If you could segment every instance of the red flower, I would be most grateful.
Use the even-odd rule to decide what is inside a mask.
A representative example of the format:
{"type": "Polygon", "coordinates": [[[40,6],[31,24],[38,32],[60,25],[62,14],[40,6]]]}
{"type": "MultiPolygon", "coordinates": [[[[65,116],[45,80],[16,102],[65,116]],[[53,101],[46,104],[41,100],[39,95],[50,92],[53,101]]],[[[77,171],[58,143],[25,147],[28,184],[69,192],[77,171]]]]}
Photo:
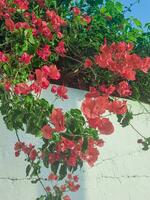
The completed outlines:
{"type": "Polygon", "coordinates": [[[143,63],[141,69],[143,72],[147,73],[147,72],[150,68],[150,57],[147,57],[143,59],[143,63]]]}
{"type": "Polygon", "coordinates": [[[30,25],[26,22],[19,22],[15,24],[15,29],[21,29],[19,28],[28,29],[30,28],[30,25]]]}
{"type": "Polygon", "coordinates": [[[75,185],[73,181],[69,181],[68,184],[68,188],[69,186],[70,191],[75,192],[79,190],[80,186],[79,184],[75,185]]]}
{"type": "Polygon", "coordinates": [[[11,86],[10,82],[6,82],[4,85],[5,90],[8,91],[10,90],[11,86]]]}
{"type": "Polygon", "coordinates": [[[88,147],[88,148],[85,153],[81,153],[80,157],[83,161],[84,160],[92,167],[97,160],[99,155],[99,150],[98,152],[97,148],[94,147],[94,143],[92,143],[90,144],[89,142],[88,147]]]}
{"type": "Polygon", "coordinates": [[[51,21],[52,26],[54,30],[56,33],[60,32],[60,28],[61,26],[65,26],[67,23],[63,20],[65,19],[63,19],[59,16],[57,14],[54,10],[48,10],[47,9],[46,14],[51,21]]]}
{"type": "Polygon", "coordinates": [[[49,27],[48,26],[47,22],[45,21],[39,21],[38,24],[39,22],[38,28],[40,33],[49,40],[52,40],[53,38],[53,36],[49,27]]]}
{"type": "Polygon", "coordinates": [[[14,0],[14,3],[18,5],[19,9],[23,10],[27,10],[28,8],[29,2],[27,0],[21,1],[23,0],[14,0]]]}
{"type": "Polygon", "coordinates": [[[72,166],[70,167],[75,167],[77,163],[77,158],[75,154],[71,154],[68,160],[67,161],[67,165],[72,166]]]}
{"type": "Polygon", "coordinates": [[[57,86],[53,85],[51,89],[52,94],[53,93],[56,93],[57,91],[57,86]]]}
{"type": "Polygon", "coordinates": [[[0,53],[0,62],[8,62],[8,60],[9,60],[7,56],[5,56],[5,55],[1,50],[0,53]]]}
{"type": "Polygon", "coordinates": [[[104,145],[104,140],[102,139],[97,140],[95,141],[95,145],[99,147],[103,147],[104,145]]]}
{"type": "Polygon", "coordinates": [[[90,16],[86,15],[85,15],[81,18],[88,24],[90,24],[91,20],[92,20],[90,16]]]}
{"type": "Polygon", "coordinates": [[[50,79],[57,80],[59,80],[61,75],[60,74],[59,70],[57,69],[56,65],[50,65],[49,68],[49,72],[48,77],[49,75],[50,79]]]}
{"type": "Polygon", "coordinates": [[[61,141],[57,143],[56,148],[57,152],[64,152],[66,150],[70,149],[71,150],[75,148],[75,144],[74,141],[68,140],[67,138],[61,137],[61,141]]]}
{"type": "MultiPolygon", "coordinates": [[[[131,54],[131,50],[133,49],[133,45],[129,44],[124,43],[126,42],[121,42],[119,43],[113,43],[109,46],[108,47],[106,43],[100,48],[100,52],[99,54],[95,56],[95,62],[98,66],[102,68],[106,68],[111,71],[118,74],[123,77],[129,80],[135,80],[136,70],[137,69],[147,72],[150,67],[148,64],[144,65],[145,61],[145,60],[141,58],[141,57],[135,54],[131,54]]],[[[147,62],[150,64],[150,61],[147,62]]]]}
{"type": "Polygon", "coordinates": [[[61,132],[59,131],[64,131],[65,129],[65,116],[63,114],[62,109],[56,108],[58,109],[53,109],[52,113],[51,114],[50,119],[53,124],[55,127],[56,131],[61,132]]]}
{"type": "Polygon", "coordinates": [[[66,185],[61,185],[60,190],[63,192],[65,192],[67,188],[66,185]]]}
{"type": "Polygon", "coordinates": [[[35,92],[36,93],[40,93],[42,89],[40,85],[35,82],[30,85],[30,90],[35,92]]]}
{"type": "Polygon", "coordinates": [[[57,89],[57,95],[63,99],[68,99],[67,92],[68,91],[66,87],[64,86],[59,86],[57,89]]]}
{"type": "Polygon", "coordinates": [[[49,80],[48,82],[47,77],[43,71],[39,69],[38,68],[35,72],[36,76],[36,82],[38,85],[39,86],[43,89],[47,89],[49,85],[49,80]]]}
{"type": "Polygon", "coordinates": [[[14,88],[14,93],[18,95],[21,94],[25,95],[29,94],[30,90],[30,87],[25,83],[18,83],[20,84],[16,84],[14,88]]]}
{"type": "Polygon", "coordinates": [[[33,161],[36,159],[37,155],[38,155],[36,150],[34,149],[32,149],[29,154],[29,158],[33,161]]]}
{"type": "Polygon", "coordinates": [[[49,163],[52,164],[56,162],[54,161],[59,161],[60,159],[60,155],[57,151],[57,153],[50,153],[49,156],[49,163]]]}
{"type": "Polygon", "coordinates": [[[79,8],[77,7],[73,7],[72,10],[75,16],[80,15],[81,12],[79,8]]]}
{"type": "Polygon", "coordinates": [[[14,150],[17,151],[21,151],[22,147],[23,147],[24,143],[18,141],[18,143],[17,141],[14,147],[14,150]]]}
{"type": "Polygon", "coordinates": [[[49,45],[45,45],[42,49],[38,49],[37,52],[38,56],[40,57],[45,61],[47,61],[49,56],[51,55],[51,53],[49,45]]]}
{"type": "Polygon", "coordinates": [[[98,116],[97,118],[89,118],[88,120],[89,126],[96,129],[98,127],[99,121],[100,120],[98,116]]]}
{"type": "Polygon", "coordinates": [[[117,100],[114,101],[109,104],[109,108],[108,108],[110,112],[113,112],[115,114],[120,114],[121,115],[126,113],[127,111],[127,107],[126,103],[128,103],[126,101],[120,102],[122,101],[115,101],[117,100]]]}
{"type": "Polygon", "coordinates": [[[52,134],[54,130],[55,129],[53,129],[48,125],[44,125],[41,130],[44,138],[47,139],[52,139],[52,134]]]}
{"type": "Polygon", "coordinates": [[[61,139],[64,144],[67,150],[68,149],[74,149],[75,145],[74,141],[72,141],[64,137],[61,137],[61,139]]]}
{"type": "Polygon", "coordinates": [[[48,176],[48,180],[51,180],[56,181],[58,178],[58,176],[52,173],[48,176]]]}
{"type": "Polygon", "coordinates": [[[73,177],[74,181],[77,182],[79,181],[79,177],[76,175],[74,176],[73,177]]]}
{"type": "Polygon", "coordinates": [[[120,96],[125,97],[127,97],[131,95],[132,93],[131,89],[130,91],[130,87],[128,83],[129,82],[124,81],[120,82],[117,90],[117,92],[118,92],[120,96]]]}
{"type": "Polygon", "coordinates": [[[33,56],[26,53],[26,52],[24,53],[23,53],[19,60],[19,61],[24,63],[28,65],[30,63],[33,56]]]}
{"type": "Polygon", "coordinates": [[[93,99],[94,98],[85,98],[85,99],[82,104],[82,110],[83,114],[87,117],[86,118],[90,119],[94,119],[98,117],[105,112],[108,106],[108,98],[103,96],[100,96],[93,99]]]}
{"type": "Polygon", "coordinates": [[[60,41],[55,49],[56,53],[63,56],[66,52],[65,45],[64,41],[60,41]]]}
{"type": "Polygon", "coordinates": [[[12,19],[10,18],[6,19],[5,20],[5,24],[8,29],[12,32],[14,31],[15,27],[15,25],[12,19]]]}
{"type": "Polygon", "coordinates": [[[103,86],[102,84],[99,88],[99,90],[107,95],[111,95],[116,89],[117,88],[113,85],[108,86],[110,87],[106,87],[104,83],[103,86]]]}
{"type": "Polygon", "coordinates": [[[43,9],[45,5],[45,0],[36,0],[37,4],[38,3],[43,9]]]}
{"type": "Polygon", "coordinates": [[[47,192],[50,192],[51,190],[52,189],[48,186],[45,188],[47,192]]]}
{"type": "Polygon", "coordinates": [[[57,65],[51,65],[49,66],[45,65],[42,67],[42,71],[47,75],[45,76],[49,76],[50,79],[56,80],[60,79],[60,73],[56,66],[57,65]]]}
{"type": "Polygon", "coordinates": [[[61,32],[57,32],[57,36],[60,40],[63,36],[63,34],[61,32]]]}
{"type": "Polygon", "coordinates": [[[63,200],[71,200],[71,198],[67,195],[66,194],[63,198],[63,200]]]}
{"type": "Polygon", "coordinates": [[[94,87],[90,87],[89,91],[85,96],[86,98],[90,97],[88,98],[94,97],[94,98],[99,96],[100,95],[96,88],[94,87]]]}
{"type": "Polygon", "coordinates": [[[99,119],[99,121],[98,128],[101,134],[109,135],[113,133],[114,131],[114,127],[112,123],[110,122],[108,118],[101,118],[103,119],[99,119]]]}
{"type": "Polygon", "coordinates": [[[87,58],[86,59],[84,63],[84,67],[86,68],[90,68],[91,67],[93,63],[92,63],[91,59],[87,58]]]}

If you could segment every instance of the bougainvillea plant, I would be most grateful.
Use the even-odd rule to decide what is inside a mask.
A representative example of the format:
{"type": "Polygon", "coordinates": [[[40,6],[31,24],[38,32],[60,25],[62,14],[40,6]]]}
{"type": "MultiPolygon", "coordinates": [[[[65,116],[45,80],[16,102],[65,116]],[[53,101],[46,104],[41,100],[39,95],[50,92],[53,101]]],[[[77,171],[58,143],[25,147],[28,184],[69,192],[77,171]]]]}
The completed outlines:
{"type": "MultiPolygon", "coordinates": [[[[150,83],[150,77],[149,73],[150,65],[150,52],[147,51],[149,43],[150,36],[143,30],[141,22],[135,18],[125,18],[125,12],[130,11],[130,7],[124,7],[120,2],[112,0],[81,0],[77,1],[67,0],[0,0],[0,38],[1,42],[0,47],[0,110],[7,128],[16,133],[17,141],[14,147],[16,157],[23,153],[27,156],[25,160],[29,163],[26,168],[26,175],[32,179],[32,183],[40,182],[45,192],[36,200],[70,200],[71,198],[67,192],[76,192],[80,187],[76,171],[81,168],[85,162],[92,167],[99,157],[99,150],[105,145],[101,135],[109,135],[114,133],[114,127],[109,118],[110,113],[116,115],[120,124],[124,127],[128,125],[133,125],[129,122],[133,117],[133,113],[127,107],[126,97],[138,101],[144,96],[143,102],[148,102],[145,93],[141,93],[141,84],[146,84],[150,83]],[[49,91],[58,99],[64,101],[71,97],[68,96],[66,86],[69,86],[88,90],[83,101],[80,109],[73,108],[69,111],[65,112],[60,108],[40,97],[42,90],[50,89],[49,91]],[[36,147],[32,144],[25,144],[25,142],[20,140],[19,133],[20,130],[38,137],[42,139],[42,146],[36,147]],[[44,180],[48,180],[47,185],[44,184],[41,175],[41,171],[45,166],[49,171],[49,176],[44,180]],[[145,82],[140,84],[140,81],[144,76],[145,82]],[[48,183],[53,182],[53,187],[48,183]]],[[[144,137],[137,141],[143,144],[143,149],[148,150],[150,143],[150,139],[144,137]]],[[[149,23],[145,26],[149,29],[149,23]]]]}

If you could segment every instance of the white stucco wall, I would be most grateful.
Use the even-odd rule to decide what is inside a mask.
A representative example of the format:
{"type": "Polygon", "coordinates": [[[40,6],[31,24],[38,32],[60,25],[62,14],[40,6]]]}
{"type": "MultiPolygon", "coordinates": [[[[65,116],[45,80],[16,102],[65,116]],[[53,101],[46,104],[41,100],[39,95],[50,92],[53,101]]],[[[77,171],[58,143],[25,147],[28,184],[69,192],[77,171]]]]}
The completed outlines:
{"type": "MultiPolygon", "coordinates": [[[[111,118],[115,125],[115,131],[114,135],[102,137],[106,142],[105,147],[101,149],[101,155],[94,168],[85,167],[80,174],[81,180],[80,179],[81,186],[80,191],[72,195],[72,200],[150,200],[150,150],[146,152],[141,150],[141,147],[136,142],[139,137],[131,127],[123,128],[119,126],[115,117],[111,118]]],[[[15,158],[13,148],[16,139],[13,133],[9,132],[6,128],[0,115],[0,200],[35,200],[43,191],[40,185],[31,184],[29,180],[26,179],[25,174],[25,163],[22,156],[18,158],[15,158]]],[[[58,100],[56,103],[56,107],[61,105],[64,110],[67,110],[74,107],[79,107],[80,103],[83,98],[85,92],[83,91],[73,89],[69,89],[69,100],[60,103],[58,100]]],[[[142,115],[137,115],[131,123],[145,136],[150,136],[150,114],[144,114],[142,115]]],[[[143,107],[137,103],[129,101],[129,104],[132,105],[132,109],[134,113],[145,112],[143,107]]],[[[25,137],[25,141],[37,144],[39,140],[29,135],[25,137]]],[[[48,91],[43,92],[43,96],[49,101],[53,101],[49,91],[48,91]]],[[[145,106],[150,112],[150,106],[144,105],[145,106]]],[[[24,134],[21,134],[21,138],[23,138],[24,134]]]]}

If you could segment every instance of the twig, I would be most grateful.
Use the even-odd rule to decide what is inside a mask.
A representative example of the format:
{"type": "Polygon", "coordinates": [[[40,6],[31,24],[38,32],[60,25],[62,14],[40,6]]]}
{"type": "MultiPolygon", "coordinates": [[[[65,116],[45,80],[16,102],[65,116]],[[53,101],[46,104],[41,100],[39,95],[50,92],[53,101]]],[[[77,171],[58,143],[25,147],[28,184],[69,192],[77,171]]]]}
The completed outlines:
{"type": "Polygon", "coordinates": [[[134,131],[143,138],[146,139],[146,137],[141,134],[130,122],[129,125],[134,129],[132,130],[136,130],[134,131]]]}

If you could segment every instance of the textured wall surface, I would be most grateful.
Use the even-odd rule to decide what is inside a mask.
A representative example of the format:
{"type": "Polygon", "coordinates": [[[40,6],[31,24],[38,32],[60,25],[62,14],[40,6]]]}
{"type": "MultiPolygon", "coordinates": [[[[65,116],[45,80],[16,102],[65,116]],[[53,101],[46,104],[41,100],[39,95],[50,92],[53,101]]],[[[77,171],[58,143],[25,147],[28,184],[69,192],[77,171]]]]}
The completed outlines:
{"type": "MultiPolygon", "coordinates": [[[[114,135],[102,137],[105,141],[105,147],[101,149],[101,155],[94,168],[85,167],[80,174],[81,180],[81,187],[79,192],[72,195],[73,200],[150,200],[150,151],[145,152],[141,150],[141,148],[136,142],[139,137],[133,129],[132,127],[122,128],[117,124],[116,117],[112,117],[112,120],[115,125],[115,131],[114,135]]],[[[15,158],[13,150],[13,146],[16,140],[15,135],[7,130],[4,124],[1,115],[0,118],[0,200],[35,200],[43,191],[40,185],[35,185],[30,183],[30,180],[27,180],[25,176],[25,170],[26,164],[23,157],[15,158]]],[[[133,126],[145,136],[150,136],[150,114],[142,114],[140,115],[136,115],[132,122],[133,126]]],[[[56,107],[61,105],[63,109],[67,110],[73,107],[79,107],[81,101],[84,95],[83,91],[69,89],[69,95],[71,100],[67,100],[60,104],[59,100],[56,103],[56,107]]],[[[134,102],[129,102],[134,113],[146,113],[145,108],[150,111],[150,107],[146,105],[142,106],[134,102]]],[[[31,142],[34,144],[38,144],[39,140],[31,136],[26,136],[24,141],[31,142]]],[[[48,89],[47,91],[43,92],[43,97],[49,101],[53,101],[54,97],[50,96],[48,89]]],[[[24,134],[20,133],[20,137],[24,139],[24,134]]]]}

